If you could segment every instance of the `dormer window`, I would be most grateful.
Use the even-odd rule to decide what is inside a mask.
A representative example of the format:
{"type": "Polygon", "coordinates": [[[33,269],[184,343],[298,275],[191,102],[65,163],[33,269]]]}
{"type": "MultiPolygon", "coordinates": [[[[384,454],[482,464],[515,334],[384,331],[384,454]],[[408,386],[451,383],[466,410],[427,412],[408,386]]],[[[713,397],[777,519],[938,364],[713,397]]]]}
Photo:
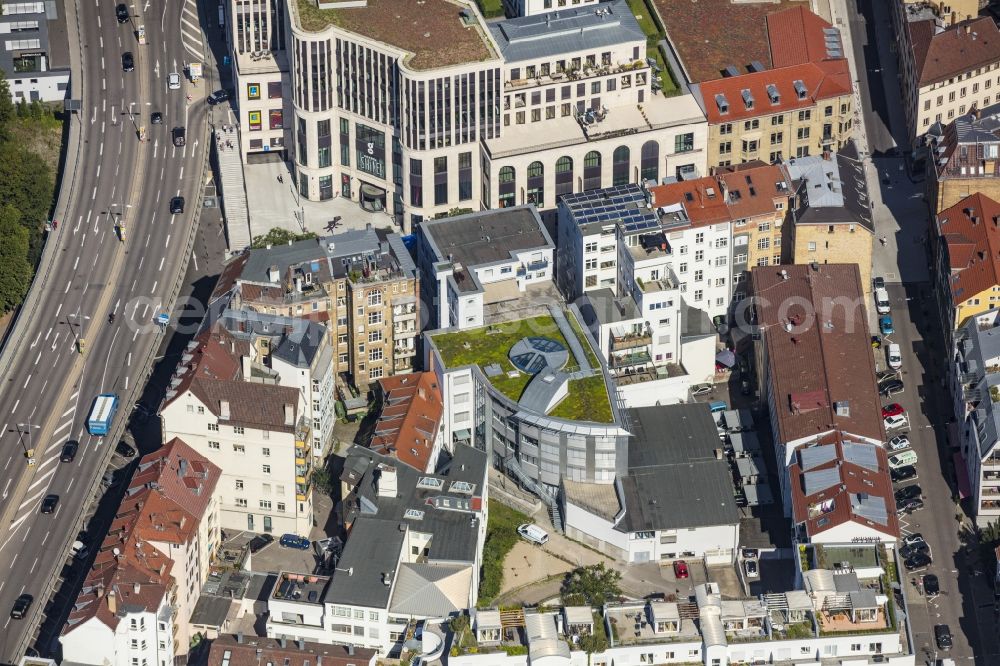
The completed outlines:
{"type": "Polygon", "coordinates": [[[780,95],[777,88],[775,84],[769,84],[766,88],[771,105],[776,105],[780,103],[780,95]]]}
{"type": "Polygon", "coordinates": [[[806,99],[807,93],[807,89],[805,85],[802,80],[796,80],[792,83],[794,88],[798,99],[802,100],[806,99]]]}
{"type": "Polygon", "coordinates": [[[720,114],[724,115],[729,113],[729,104],[727,99],[725,95],[720,93],[715,96],[715,98],[720,114]]]}
{"type": "Polygon", "coordinates": [[[742,89],[741,93],[745,106],[746,110],[752,110],[754,107],[754,100],[751,91],[748,89],[742,89]]]}

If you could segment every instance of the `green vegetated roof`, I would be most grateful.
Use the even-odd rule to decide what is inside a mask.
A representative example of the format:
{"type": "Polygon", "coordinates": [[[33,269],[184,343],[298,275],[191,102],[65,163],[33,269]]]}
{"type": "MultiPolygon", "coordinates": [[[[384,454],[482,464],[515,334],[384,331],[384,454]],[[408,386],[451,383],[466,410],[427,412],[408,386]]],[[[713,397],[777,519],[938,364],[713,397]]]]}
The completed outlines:
{"type": "MultiPolygon", "coordinates": [[[[516,370],[507,354],[514,343],[527,336],[540,336],[550,338],[570,348],[552,316],[545,315],[468,330],[440,333],[432,337],[446,367],[452,368],[477,364],[484,372],[487,365],[498,364],[504,373],[490,378],[492,385],[513,401],[518,401],[533,376],[516,370]],[[514,377],[507,374],[512,371],[518,372],[514,377]]],[[[568,395],[549,413],[551,417],[606,423],[613,422],[613,415],[603,376],[599,373],[591,376],[570,381],[568,395]]],[[[569,320],[586,352],[592,367],[599,367],[597,359],[574,318],[568,313],[569,320]]],[[[573,371],[578,367],[570,354],[570,360],[564,370],[573,371]]]]}

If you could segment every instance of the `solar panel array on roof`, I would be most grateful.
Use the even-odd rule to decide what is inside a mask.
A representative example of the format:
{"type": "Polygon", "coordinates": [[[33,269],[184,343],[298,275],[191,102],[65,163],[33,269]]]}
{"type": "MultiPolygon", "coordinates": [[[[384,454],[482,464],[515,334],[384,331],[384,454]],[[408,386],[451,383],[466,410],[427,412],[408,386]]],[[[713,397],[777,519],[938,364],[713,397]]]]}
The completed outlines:
{"type": "Polygon", "coordinates": [[[805,448],[799,450],[800,463],[803,471],[808,471],[836,459],[836,447],[832,445],[822,445],[805,448]]]}
{"type": "Polygon", "coordinates": [[[845,442],[842,444],[844,460],[869,470],[874,471],[878,471],[878,460],[874,445],[850,442],[845,442]]]}
{"type": "Polygon", "coordinates": [[[807,472],[803,475],[804,493],[808,497],[838,485],[841,483],[840,471],[838,467],[807,472]]]}
{"type": "Polygon", "coordinates": [[[601,189],[587,191],[572,195],[564,195],[562,201],[572,212],[574,221],[579,225],[598,223],[616,223],[626,232],[634,232],[660,228],[658,218],[652,210],[646,207],[646,199],[644,191],[638,186],[630,184],[601,189]]]}
{"type": "Polygon", "coordinates": [[[888,512],[885,498],[877,496],[872,496],[864,493],[860,493],[851,496],[851,504],[852,512],[861,517],[882,525],[888,525],[888,512]]]}

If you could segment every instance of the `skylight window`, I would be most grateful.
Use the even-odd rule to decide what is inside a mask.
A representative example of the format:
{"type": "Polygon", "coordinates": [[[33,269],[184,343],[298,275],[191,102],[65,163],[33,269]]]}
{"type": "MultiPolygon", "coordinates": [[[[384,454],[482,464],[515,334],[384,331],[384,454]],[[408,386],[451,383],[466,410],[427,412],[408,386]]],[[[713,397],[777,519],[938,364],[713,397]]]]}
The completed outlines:
{"type": "Polygon", "coordinates": [[[425,512],[421,510],[413,509],[408,509],[404,512],[404,516],[406,519],[417,520],[421,520],[424,518],[425,512]]]}
{"type": "Polygon", "coordinates": [[[472,494],[475,488],[475,485],[465,481],[456,481],[451,484],[450,488],[450,492],[455,492],[467,494],[472,494]]]}
{"type": "Polygon", "coordinates": [[[435,490],[443,488],[444,482],[440,479],[432,477],[421,477],[418,481],[417,486],[418,488],[433,489],[435,490]]]}

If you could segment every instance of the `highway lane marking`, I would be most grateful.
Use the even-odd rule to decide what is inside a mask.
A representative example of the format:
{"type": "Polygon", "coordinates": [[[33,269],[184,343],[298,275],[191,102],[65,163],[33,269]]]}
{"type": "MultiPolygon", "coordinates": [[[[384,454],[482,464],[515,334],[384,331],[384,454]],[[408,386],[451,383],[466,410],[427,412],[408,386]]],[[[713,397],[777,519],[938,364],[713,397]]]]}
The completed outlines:
{"type": "Polygon", "coordinates": [[[67,487],[67,493],[71,488],[76,477],[72,477],[67,487]]]}
{"type": "Polygon", "coordinates": [[[151,291],[154,293],[155,293],[158,284],[158,280],[156,281],[154,281],[154,283],[153,287],[151,291]]]}
{"type": "Polygon", "coordinates": [[[75,271],[77,270],[79,263],[80,256],[77,256],[74,262],[73,269],[75,271]]]}
{"type": "Polygon", "coordinates": [[[29,374],[22,388],[22,389],[26,388],[30,381],[32,376],[33,375],[29,374]]]}
{"type": "Polygon", "coordinates": [[[99,38],[99,41],[100,47],[103,51],[104,45],[103,40],[103,36],[102,34],[99,38]]]}
{"type": "Polygon", "coordinates": [[[194,265],[195,271],[199,271],[197,259],[195,251],[192,251],[192,259],[194,263],[194,265]]]}
{"type": "Polygon", "coordinates": [[[35,359],[34,365],[37,365],[39,360],[40,360],[42,353],[43,352],[39,351],[37,356],[36,357],[36,361],[35,359]]]}
{"type": "Polygon", "coordinates": [[[75,407],[72,407],[68,409],[62,414],[62,417],[65,417],[75,412],[75,407]]]}
{"type": "Polygon", "coordinates": [[[14,412],[16,411],[20,401],[19,398],[15,403],[14,407],[12,408],[12,412],[14,412]]]}
{"type": "Polygon", "coordinates": [[[103,54],[101,58],[102,70],[106,70],[105,60],[103,54]]]}
{"type": "Polygon", "coordinates": [[[94,107],[93,108],[93,112],[91,122],[92,124],[96,122],[96,118],[97,110],[96,106],[94,107]]]}
{"type": "Polygon", "coordinates": [[[30,348],[34,348],[37,344],[40,338],[41,332],[39,331],[34,341],[30,346],[30,348]]]}
{"type": "MultiPolygon", "coordinates": [[[[101,166],[100,162],[97,167],[96,178],[99,179],[100,175],[101,166]]],[[[103,147],[103,142],[101,145],[102,149],[103,147]]]]}
{"type": "Polygon", "coordinates": [[[130,366],[131,358],[132,354],[130,351],[127,356],[127,366],[130,366]]]}
{"type": "Polygon", "coordinates": [[[57,309],[55,316],[58,319],[59,314],[63,305],[63,303],[60,303],[57,309]]]}
{"type": "Polygon", "coordinates": [[[132,340],[134,342],[136,339],[138,335],[139,331],[137,329],[134,333],[132,340]]]}
{"type": "Polygon", "coordinates": [[[93,190],[92,196],[92,200],[96,200],[96,193],[97,187],[95,186],[93,190]]]}
{"type": "Polygon", "coordinates": [[[132,293],[136,290],[135,289],[137,282],[137,277],[133,282],[130,291],[130,293],[132,293]]]}
{"type": "Polygon", "coordinates": [[[64,291],[64,295],[66,292],[67,294],[72,283],[72,280],[69,280],[64,291]]]}
{"type": "Polygon", "coordinates": [[[33,574],[38,562],[38,557],[36,557],[31,568],[29,574],[33,574]]]}
{"type": "Polygon", "coordinates": [[[183,177],[184,167],[182,164],[179,175],[179,180],[183,181],[183,177]]]}
{"type": "MultiPolygon", "coordinates": [[[[64,429],[72,425],[72,421],[68,421],[63,424],[63,425],[58,427],[57,429],[52,432],[53,436],[54,436],[59,432],[64,429]]],[[[74,410],[69,410],[72,411],[74,410]]]]}
{"type": "Polygon", "coordinates": [[[103,388],[105,386],[107,371],[111,356],[111,351],[113,348],[117,339],[118,334],[121,329],[116,327],[113,338],[110,345],[108,349],[104,372],[102,375],[101,387],[103,388]]]}
{"type": "Polygon", "coordinates": [[[14,567],[14,564],[16,561],[18,554],[15,554],[11,562],[11,567],[12,571],[14,567]]]}
{"type": "Polygon", "coordinates": [[[105,78],[102,77],[102,91],[106,90],[106,82],[105,78]]]}
{"type": "MultiPolygon", "coordinates": [[[[47,472],[30,485],[28,491],[31,492],[31,490],[42,483],[55,472],[55,467],[53,469],[47,472]]],[[[20,506],[23,507],[24,503],[20,506]]]]}
{"type": "MultiPolygon", "coordinates": [[[[47,531],[41,543],[43,545],[45,544],[50,534],[50,531],[47,531]]],[[[73,480],[75,480],[76,479],[71,479],[71,484],[73,480]]]]}
{"type": "Polygon", "coordinates": [[[53,341],[51,346],[50,351],[55,351],[59,337],[60,337],[61,333],[59,332],[58,331],[53,341]]]}
{"type": "Polygon", "coordinates": [[[168,234],[168,235],[165,242],[165,247],[169,247],[170,237],[171,239],[171,234],[168,234]]]}
{"type": "Polygon", "coordinates": [[[161,272],[165,261],[165,257],[161,257],[161,261],[159,265],[158,271],[161,272]]]}
{"type": "MultiPolygon", "coordinates": [[[[8,495],[9,488],[12,482],[12,479],[8,479],[3,491],[2,496],[3,499],[6,499],[8,495]]],[[[0,586],[0,589],[2,589],[2,586],[0,586]]]]}
{"type": "MultiPolygon", "coordinates": [[[[51,327],[50,327],[47,332],[45,338],[46,342],[48,340],[52,332],[53,328],[51,327]]],[[[58,312],[56,316],[58,317],[58,312]]]]}

